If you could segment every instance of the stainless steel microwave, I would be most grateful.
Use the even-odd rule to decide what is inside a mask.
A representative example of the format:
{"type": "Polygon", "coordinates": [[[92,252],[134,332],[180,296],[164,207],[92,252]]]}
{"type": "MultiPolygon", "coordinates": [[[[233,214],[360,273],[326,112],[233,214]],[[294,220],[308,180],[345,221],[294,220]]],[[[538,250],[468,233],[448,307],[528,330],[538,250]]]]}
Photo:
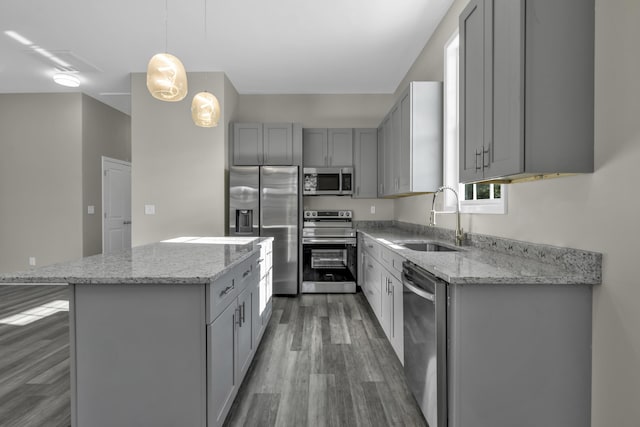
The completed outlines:
{"type": "Polygon", "coordinates": [[[304,180],[303,195],[353,195],[353,168],[303,168],[304,180]]]}

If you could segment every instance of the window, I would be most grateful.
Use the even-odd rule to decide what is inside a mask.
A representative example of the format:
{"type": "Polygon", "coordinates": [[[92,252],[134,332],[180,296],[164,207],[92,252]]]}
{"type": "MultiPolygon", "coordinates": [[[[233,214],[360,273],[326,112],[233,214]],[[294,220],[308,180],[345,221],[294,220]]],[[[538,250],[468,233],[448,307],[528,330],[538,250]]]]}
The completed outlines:
{"type": "MultiPolygon", "coordinates": [[[[461,212],[468,213],[494,213],[501,214],[506,213],[506,186],[502,184],[462,184],[458,183],[459,155],[459,55],[459,35],[457,30],[445,45],[444,60],[445,67],[444,74],[444,184],[458,190],[461,212]]],[[[455,211],[455,196],[450,192],[444,192],[444,209],[448,211],[455,211]]]]}

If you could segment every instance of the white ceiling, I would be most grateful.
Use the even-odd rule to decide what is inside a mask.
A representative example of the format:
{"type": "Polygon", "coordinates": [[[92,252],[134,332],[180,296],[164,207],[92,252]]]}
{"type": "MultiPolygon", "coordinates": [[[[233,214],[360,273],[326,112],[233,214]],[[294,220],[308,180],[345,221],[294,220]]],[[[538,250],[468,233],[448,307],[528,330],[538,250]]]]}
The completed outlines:
{"type": "Polygon", "coordinates": [[[179,57],[188,71],[224,71],[241,94],[270,93],[393,93],[454,0],[144,0],[0,0],[0,93],[82,91],[126,113],[130,113],[129,72],[145,72],[148,60],[156,53],[166,51],[179,57]],[[67,89],[52,82],[55,64],[4,34],[8,30],[13,30],[80,69],[81,88],[67,89]]]}

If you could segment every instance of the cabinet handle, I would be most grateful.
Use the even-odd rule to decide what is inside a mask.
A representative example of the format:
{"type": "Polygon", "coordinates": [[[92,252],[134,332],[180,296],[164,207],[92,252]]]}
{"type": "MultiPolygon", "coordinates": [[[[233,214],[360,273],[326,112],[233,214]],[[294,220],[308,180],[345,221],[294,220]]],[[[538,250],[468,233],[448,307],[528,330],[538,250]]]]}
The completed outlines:
{"type": "Polygon", "coordinates": [[[240,314],[240,307],[239,307],[235,309],[234,318],[235,316],[234,323],[237,323],[238,327],[240,327],[242,326],[240,314]]]}
{"type": "Polygon", "coordinates": [[[248,270],[244,272],[242,278],[243,276],[243,279],[247,277],[250,274],[251,270],[252,269],[248,269],[248,270]]]}
{"type": "Polygon", "coordinates": [[[328,165],[327,160],[328,158],[325,154],[324,158],[324,162],[325,166],[328,165]]]}
{"type": "Polygon", "coordinates": [[[232,279],[232,284],[228,286],[222,291],[220,292],[219,296],[222,297],[226,296],[229,293],[233,290],[235,285],[233,280],[232,279]]]}
{"type": "Polygon", "coordinates": [[[478,171],[482,169],[482,166],[478,166],[478,157],[482,155],[482,154],[481,150],[476,150],[475,153],[475,170],[478,171]]]}
{"type": "Polygon", "coordinates": [[[482,155],[483,159],[483,168],[489,168],[490,164],[490,159],[489,155],[490,151],[490,143],[486,149],[483,149],[482,155]],[[486,162],[485,159],[485,153],[486,155],[486,162]]]}
{"type": "Polygon", "coordinates": [[[241,324],[244,324],[245,322],[245,302],[243,302],[241,308],[241,312],[240,316],[241,324]]]}

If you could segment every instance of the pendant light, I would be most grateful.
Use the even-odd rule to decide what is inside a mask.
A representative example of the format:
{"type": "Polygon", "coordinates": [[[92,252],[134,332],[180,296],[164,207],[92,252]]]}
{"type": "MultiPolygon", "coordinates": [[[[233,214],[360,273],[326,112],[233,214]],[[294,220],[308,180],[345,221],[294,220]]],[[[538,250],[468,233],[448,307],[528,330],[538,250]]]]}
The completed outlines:
{"type": "MultiPolygon", "coordinates": [[[[196,94],[193,99],[191,107],[192,119],[195,125],[202,127],[209,128],[217,126],[220,118],[221,110],[218,99],[211,93],[204,91],[196,94]]],[[[204,23],[205,41],[207,38],[207,19],[206,0],[204,2],[204,23]]]]}
{"type": "Polygon", "coordinates": [[[201,92],[195,95],[192,102],[191,111],[194,124],[201,127],[216,127],[218,124],[220,116],[220,105],[216,97],[212,93],[206,92],[201,92]]]}
{"type": "MultiPolygon", "coordinates": [[[[186,71],[181,61],[176,57],[168,53],[159,53],[153,56],[148,64],[147,71],[147,87],[151,95],[155,98],[164,101],[175,102],[180,101],[186,97],[188,90],[186,71]]],[[[168,0],[165,0],[165,52],[167,51],[168,25],[168,0]]]]}

